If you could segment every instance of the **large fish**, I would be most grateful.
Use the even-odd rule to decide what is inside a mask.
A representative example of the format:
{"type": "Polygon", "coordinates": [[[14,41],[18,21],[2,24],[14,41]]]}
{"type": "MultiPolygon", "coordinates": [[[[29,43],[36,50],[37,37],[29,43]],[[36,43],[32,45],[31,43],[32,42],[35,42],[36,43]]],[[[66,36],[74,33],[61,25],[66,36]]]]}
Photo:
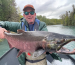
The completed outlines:
{"type": "Polygon", "coordinates": [[[35,52],[43,53],[42,50],[46,51],[47,52],[55,52],[60,53],[71,54],[75,54],[75,53],[74,49],[73,51],[66,51],[65,49],[61,48],[68,43],[72,41],[75,41],[75,36],[67,35],[60,34],[51,32],[41,31],[29,31],[17,30],[17,33],[12,33],[4,32],[5,36],[5,37],[7,40],[10,46],[14,47],[21,50],[20,54],[23,52],[34,52],[34,56],[35,54],[35,52]],[[37,51],[39,50],[42,52],[37,51]]]}

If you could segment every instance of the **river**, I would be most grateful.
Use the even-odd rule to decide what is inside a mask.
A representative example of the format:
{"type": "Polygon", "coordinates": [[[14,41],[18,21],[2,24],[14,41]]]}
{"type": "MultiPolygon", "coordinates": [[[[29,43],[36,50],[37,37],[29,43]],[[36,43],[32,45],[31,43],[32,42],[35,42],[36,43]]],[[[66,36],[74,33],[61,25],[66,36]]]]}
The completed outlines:
{"type": "MultiPolygon", "coordinates": [[[[70,35],[74,35],[75,37],[75,26],[69,26],[57,25],[49,25],[48,27],[47,25],[48,31],[57,33],[61,34],[70,35]]],[[[75,47],[75,42],[73,42],[75,41],[71,42],[68,44],[63,47],[65,47],[71,50],[73,50],[75,47]]],[[[75,55],[71,55],[74,59],[75,59],[75,55]]]]}
{"type": "MultiPolygon", "coordinates": [[[[56,25],[49,25],[48,27],[47,25],[48,31],[62,34],[73,35],[75,36],[75,26],[68,26],[56,25]]],[[[0,57],[9,50],[9,47],[7,41],[6,42],[5,38],[3,42],[0,42],[0,57]]],[[[72,43],[67,44],[65,47],[72,50],[73,49],[75,48],[75,42],[70,42],[72,43]]],[[[71,55],[74,59],[75,59],[75,55],[71,55]]]]}

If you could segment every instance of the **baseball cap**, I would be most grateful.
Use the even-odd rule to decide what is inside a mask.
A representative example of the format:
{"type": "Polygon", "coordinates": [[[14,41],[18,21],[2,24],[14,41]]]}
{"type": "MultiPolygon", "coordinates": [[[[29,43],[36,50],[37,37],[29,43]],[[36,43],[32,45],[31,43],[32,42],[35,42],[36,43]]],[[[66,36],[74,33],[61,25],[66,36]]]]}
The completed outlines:
{"type": "Polygon", "coordinates": [[[33,6],[34,5],[28,4],[24,6],[23,11],[25,11],[25,9],[29,7],[33,9],[34,10],[35,10],[33,6]]]}

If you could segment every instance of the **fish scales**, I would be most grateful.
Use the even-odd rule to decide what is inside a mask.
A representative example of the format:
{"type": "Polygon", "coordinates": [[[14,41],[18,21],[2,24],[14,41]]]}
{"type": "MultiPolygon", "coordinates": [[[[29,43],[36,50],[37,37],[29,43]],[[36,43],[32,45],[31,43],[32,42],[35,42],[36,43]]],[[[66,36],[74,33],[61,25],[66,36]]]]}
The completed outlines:
{"type": "Polygon", "coordinates": [[[5,37],[10,44],[14,47],[24,51],[25,52],[32,52],[36,51],[40,48],[44,49],[45,51],[52,52],[54,51],[55,52],[59,49],[65,44],[66,44],[68,43],[64,41],[68,41],[66,40],[61,42],[61,38],[62,40],[67,39],[74,39],[72,40],[67,40],[70,41],[75,41],[75,36],[67,35],[60,34],[51,32],[41,31],[28,31],[18,30],[18,32],[13,34],[14,33],[9,33],[5,32],[4,35],[5,33],[5,37]],[[59,40],[59,45],[58,43],[59,40]]]}

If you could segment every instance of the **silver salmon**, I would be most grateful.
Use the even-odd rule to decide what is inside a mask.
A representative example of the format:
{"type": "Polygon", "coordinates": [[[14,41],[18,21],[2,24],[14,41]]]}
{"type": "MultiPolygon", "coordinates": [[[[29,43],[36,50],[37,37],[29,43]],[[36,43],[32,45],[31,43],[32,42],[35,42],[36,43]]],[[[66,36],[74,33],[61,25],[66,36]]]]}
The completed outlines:
{"type": "MultiPolygon", "coordinates": [[[[41,31],[29,31],[17,30],[17,33],[12,33],[4,32],[5,36],[5,38],[6,38],[8,42],[11,46],[21,50],[24,52],[34,52],[41,49],[45,50],[47,52],[56,52],[60,50],[63,46],[72,41],[75,41],[75,36],[67,35],[60,34],[51,32],[41,31]]],[[[61,53],[68,53],[70,52],[65,52],[61,51],[61,53]]],[[[75,53],[75,52],[73,53],[74,55],[75,53]]],[[[59,51],[58,53],[60,53],[59,51]]],[[[71,52],[70,53],[71,55],[71,52]]]]}

